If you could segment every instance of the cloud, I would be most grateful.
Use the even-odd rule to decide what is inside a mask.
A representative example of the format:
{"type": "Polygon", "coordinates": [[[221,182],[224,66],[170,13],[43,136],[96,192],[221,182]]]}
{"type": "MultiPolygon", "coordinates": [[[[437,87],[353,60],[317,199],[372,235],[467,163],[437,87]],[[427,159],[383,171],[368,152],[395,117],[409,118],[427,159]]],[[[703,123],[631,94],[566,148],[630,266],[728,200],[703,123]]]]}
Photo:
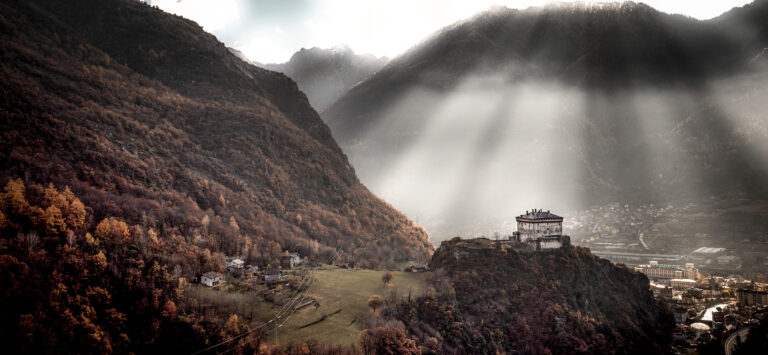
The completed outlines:
{"type": "MultiPolygon", "coordinates": [[[[521,9],[548,4],[550,0],[421,0],[417,1],[405,0],[287,0],[279,1],[257,0],[183,0],[158,0],[151,3],[167,11],[195,20],[207,30],[229,45],[235,42],[248,43],[254,35],[257,42],[270,43],[270,47],[253,48],[254,52],[246,54],[261,62],[282,62],[288,60],[292,53],[303,47],[330,47],[339,43],[346,43],[356,52],[392,57],[397,56],[435,31],[456,21],[467,18],[496,4],[521,9]],[[265,40],[265,36],[279,35],[279,41],[275,39],[265,40]]],[[[734,7],[746,4],[750,0],[711,1],[707,2],[686,0],[645,0],[644,2],[662,11],[683,14],[702,19],[714,17],[734,7]]]]}
{"type": "Polygon", "coordinates": [[[152,0],[151,4],[156,5],[167,12],[172,13],[194,20],[208,32],[213,32],[223,29],[231,23],[240,19],[240,9],[238,0],[219,0],[215,1],[199,0],[152,0]]]}

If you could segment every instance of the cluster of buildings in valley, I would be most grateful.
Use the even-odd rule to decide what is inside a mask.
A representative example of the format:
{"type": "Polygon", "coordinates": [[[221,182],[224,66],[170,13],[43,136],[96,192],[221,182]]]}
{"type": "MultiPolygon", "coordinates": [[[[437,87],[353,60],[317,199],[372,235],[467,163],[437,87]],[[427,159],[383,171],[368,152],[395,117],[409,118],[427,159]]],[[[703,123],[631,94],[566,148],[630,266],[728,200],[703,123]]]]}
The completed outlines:
{"type": "Polygon", "coordinates": [[[612,203],[569,214],[563,227],[578,237],[573,243],[590,248],[593,253],[617,263],[623,263],[629,265],[639,265],[651,260],[657,260],[660,264],[679,265],[694,263],[703,270],[724,273],[735,273],[747,267],[754,271],[768,268],[768,244],[758,242],[762,236],[735,232],[735,228],[747,228],[745,224],[740,224],[735,220],[706,218],[712,207],[702,207],[694,203],[660,206],[652,204],[635,205],[612,203]]]}
{"type": "Polygon", "coordinates": [[[676,326],[673,337],[677,346],[682,348],[699,347],[714,341],[723,340],[742,329],[768,320],[768,284],[756,283],[737,276],[722,277],[702,274],[692,262],[681,265],[662,264],[654,260],[645,264],[636,266],[635,270],[644,273],[651,281],[651,289],[655,297],[663,299],[672,305],[676,326]]]}
{"type": "Polygon", "coordinates": [[[517,217],[517,231],[505,236],[497,236],[497,242],[539,250],[564,247],[571,244],[571,238],[563,233],[564,228],[580,237],[578,244],[590,248],[594,254],[618,263],[623,263],[648,276],[654,296],[671,303],[677,325],[674,335],[675,343],[682,348],[699,347],[714,341],[723,340],[748,326],[768,321],[768,284],[756,283],[736,275],[741,269],[741,252],[727,249],[719,245],[711,235],[686,229],[690,224],[686,217],[701,211],[693,202],[681,207],[645,205],[632,207],[614,203],[572,215],[566,223],[564,218],[542,210],[533,210],[517,217]]]}
{"type": "MultiPolygon", "coordinates": [[[[634,207],[614,203],[576,214],[564,224],[568,231],[585,238],[579,240],[579,244],[590,248],[594,254],[618,262],[634,266],[635,270],[644,273],[651,281],[651,288],[656,298],[664,299],[672,305],[677,326],[674,335],[675,343],[681,347],[699,347],[714,341],[723,340],[745,327],[768,321],[768,285],[750,281],[736,275],[742,262],[740,254],[717,245],[716,241],[705,233],[679,232],[679,228],[669,228],[698,208],[694,203],[677,208],[672,206],[658,207],[651,204],[634,207]],[[696,242],[670,245],[684,240],[696,242]],[[717,274],[731,276],[713,276],[717,274]]],[[[542,235],[553,232],[562,236],[563,224],[552,223],[550,219],[544,218],[536,225],[520,225],[521,220],[530,224],[528,219],[518,217],[518,231],[512,237],[523,239],[526,234],[542,235]]]]}
{"type": "Polygon", "coordinates": [[[649,262],[649,264],[636,266],[635,270],[643,273],[650,278],[655,278],[677,280],[682,280],[693,281],[699,277],[698,269],[695,268],[693,263],[686,263],[685,266],[661,264],[654,260],[649,262]]]}
{"type": "Polygon", "coordinates": [[[736,291],[736,296],[738,304],[742,306],[763,306],[768,305],[768,292],[764,291],[748,290],[744,289],[740,289],[736,291]]]}
{"type": "Polygon", "coordinates": [[[200,284],[210,287],[216,287],[221,285],[225,276],[253,278],[254,282],[262,282],[270,284],[282,281],[283,277],[283,271],[292,269],[303,263],[298,253],[287,253],[280,256],[280,269],[274,268],[269,268],[261,270],[259,266],[247,264],[241,257],[225,257],[226,267],[224,272],[210,271],[202,274],[199,279],[200,284]]]}
{"type": "MultiPolygon", "coordinates": [[[[565,226],[570,230],[583,236],[590,236],[585,242],[594,242],[600,239],[607,239],[608,243],[612,238],[624,234],[635,234],[637,230],[652,229],[654,220],[661,219],[674,223],[679,221],[685,211],[695,207],[691,204],[676,208],[671,205],[665,206],[657,206],[653,204],[633,206],[627,204],[611,203],[606,205],[596,206],[589,209],[573,213],[568,216],[569,221],[565,226]]],[[[638,250],[644,249],[642,243],[638,242],[631,246],[638,250]]]]}

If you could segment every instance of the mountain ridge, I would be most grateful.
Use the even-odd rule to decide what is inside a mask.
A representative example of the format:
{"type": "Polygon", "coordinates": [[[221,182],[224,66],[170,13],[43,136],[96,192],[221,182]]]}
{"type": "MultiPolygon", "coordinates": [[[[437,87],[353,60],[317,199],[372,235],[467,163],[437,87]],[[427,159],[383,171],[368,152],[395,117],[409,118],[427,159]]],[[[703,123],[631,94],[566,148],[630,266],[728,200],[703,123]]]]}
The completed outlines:
{"type": "Polygon", "coordinates": [[[289,61],[281,64],[265,64],[261,66],[268,69],[284,73],[295,80],[298,84],[302,91],[306,93],[312,105],[318,112],[324,110],[352,87],[382,68],[389,60],[385,57],[378,57],[368,54],[356,54],[345,44],[327,49],[315,47],[307,49],[303,48],[293,54],[289,61]]]}

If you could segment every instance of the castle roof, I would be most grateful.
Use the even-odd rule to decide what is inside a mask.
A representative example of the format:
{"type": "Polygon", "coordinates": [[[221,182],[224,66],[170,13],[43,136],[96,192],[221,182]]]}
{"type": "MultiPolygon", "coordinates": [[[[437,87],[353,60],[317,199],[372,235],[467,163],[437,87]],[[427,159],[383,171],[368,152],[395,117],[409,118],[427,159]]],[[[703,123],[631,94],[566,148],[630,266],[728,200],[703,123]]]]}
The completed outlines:
{"type": "Polygon", "coordinates": [[[531,221],[548,221],[555,220],[562,221],[563,217],[558,216],[547,211],[539,210],[533,210],[531,211],[526,211],[526,214],[518,216],[517,219],[518,221],[522,220],[531,221]]]}

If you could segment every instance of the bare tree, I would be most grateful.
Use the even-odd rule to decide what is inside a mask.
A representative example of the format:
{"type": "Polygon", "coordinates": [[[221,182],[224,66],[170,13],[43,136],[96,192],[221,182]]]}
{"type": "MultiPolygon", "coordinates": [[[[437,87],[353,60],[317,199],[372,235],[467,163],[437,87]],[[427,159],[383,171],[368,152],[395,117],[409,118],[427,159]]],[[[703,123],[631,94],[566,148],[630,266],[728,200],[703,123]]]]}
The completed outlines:
{"type": "Polygon", "coordinates": [[[74,246],[77,240],[77,237],[73,231],[69,230],[67,232],[67,242],[70,247],[74,246]]]}
{"type": "Polygon", "coordinates": [[[31,232],[26,234],[24,240],[26,245],[29,250],[30,251],[31,251],[36,247],[39,242],[39,235],[34,231],[31,232]]]}
{"type": "Polygon", "coordinates": [[[397,290],[398,289],[392,289],[390,292],[389,296],[389,300],[390,304],[397,304],[399,297],[397,290]]]}
{"type": "Polygon", "coordinates": [[[210,219],[208,215],[206,213],[201,220],[202,229],[202,233],[205,235],[207,235],[209,230],[210,219]]]}

